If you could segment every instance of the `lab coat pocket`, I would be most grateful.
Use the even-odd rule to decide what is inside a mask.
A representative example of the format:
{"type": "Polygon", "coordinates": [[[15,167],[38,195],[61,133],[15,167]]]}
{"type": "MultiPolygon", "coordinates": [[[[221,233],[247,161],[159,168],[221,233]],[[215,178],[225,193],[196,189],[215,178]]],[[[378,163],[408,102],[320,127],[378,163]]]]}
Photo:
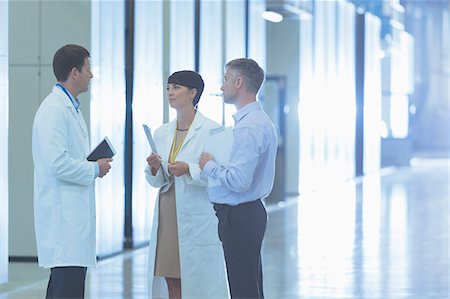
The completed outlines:
{"type": "Polygon", "coordinates": [[[89,195],[88,188],[86,188],[75,186],[62,186],[61,189],[62,207],[62,211],[63,217],[67,224],[78,225],[82,226],[88,224],[90,212],[89,205],[89,195]]]}

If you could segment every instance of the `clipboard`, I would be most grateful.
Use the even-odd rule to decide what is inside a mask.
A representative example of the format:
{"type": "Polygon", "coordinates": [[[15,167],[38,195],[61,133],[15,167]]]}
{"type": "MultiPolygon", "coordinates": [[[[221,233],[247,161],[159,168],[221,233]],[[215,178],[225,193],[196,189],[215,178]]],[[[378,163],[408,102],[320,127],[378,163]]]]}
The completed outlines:
{"type": "Polygon", "coordinates": [[[205,146],[204,151],[210,153],[218,163],[224,165],[228,165],[229,160],[230,158],[231,150],[233,143],[233,127],[226,127],[222,126],[222,127],[211,129],[208,134],[206,138],[205,146]]]}
{"type": "MultiPolygon", "coordinates": [[[[217,163],[227,166],[229,163],[233,141],[233,127],[226,127],[222,126],[222,127],[211,129],[209,133],[206,138],[205,146],[204,151],[211,154],[214,158],[217,163]]],[[[220,181],[208,177],[208,183],[209,187],[216,187],[221,185],[220,181]]]]}
{"type": "Polygon", "coordinates": [[[152,137],[151,130],[146,124],[143,124],[143,128],[145,132],[148,142],[151,148],[153,153],[158,153],[157,150],[156,146],[152,137]]]}
{"type": "Polygon", "coordinates": [[[112,144],[106,135],[103,140],[100,141],[98,145],[94,148],[88,156],[86,160],[94,162],[96,161],[103,158],[112,158],[116,153],[116,152],[112,144]]]}
{"type": "MultiPolygon", "coordinates": [[[[152,153],[158,153],[157,150],[156,145],[154,142],[151,131],[151,128],[146,125],[147,124],[142,124],[145,133],[149,144],[152,150],[152,153]]],[[[161,168],[163,172],[163,173],[168,179],[170,176],[167,169],[168,163],[165,161],[161,160],[161,168]]]]}

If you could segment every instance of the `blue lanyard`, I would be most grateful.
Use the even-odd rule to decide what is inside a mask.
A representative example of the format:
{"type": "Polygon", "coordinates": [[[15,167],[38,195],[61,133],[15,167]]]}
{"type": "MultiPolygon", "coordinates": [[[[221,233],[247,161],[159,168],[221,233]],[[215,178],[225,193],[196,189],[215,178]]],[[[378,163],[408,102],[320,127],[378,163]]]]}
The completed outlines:
{"type": "Polygon", "coordinates": [[[79,103],[75,103],[67,89],[62,85],[58,83],[56,83],[56,86],[60,87],[62,90],[69,98],[77,112],[78,114],[79,103]]]}

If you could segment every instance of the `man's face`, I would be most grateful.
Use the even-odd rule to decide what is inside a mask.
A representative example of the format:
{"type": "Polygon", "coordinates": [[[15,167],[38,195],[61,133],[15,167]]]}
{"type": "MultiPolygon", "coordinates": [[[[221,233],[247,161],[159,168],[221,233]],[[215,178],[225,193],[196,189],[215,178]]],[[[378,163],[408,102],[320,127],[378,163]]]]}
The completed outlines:
{"type": "Polygon", "coordinates": [[[230,104],[234,104],[236,100],[237,94],[236,81],[238,76],[237,76],[236,72],[232,70],[229,68],[227,68],[221,89],[223,92],[223,96],[224,102],[230,104]]]}
{"type": "Polygon", "coordinates": [[[90,58],[86,57],[83,65],[81,71],[77,71],[77,84],[79,91],[79,93],[84,92],[88,90],[90,80],[93,76],[91,69],[90,58]]]}

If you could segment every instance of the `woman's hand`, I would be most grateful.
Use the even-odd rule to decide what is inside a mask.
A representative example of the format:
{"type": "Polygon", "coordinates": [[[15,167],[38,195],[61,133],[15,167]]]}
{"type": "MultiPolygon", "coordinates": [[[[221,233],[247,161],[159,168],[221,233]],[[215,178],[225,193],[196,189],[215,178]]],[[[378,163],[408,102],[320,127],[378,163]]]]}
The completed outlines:
{"type": "Polygon", "coordinates": [[[151,155],[147,157],[147,162],[151,170],[153,176],[156,175],[157,172],[161,166],[161,158],[159,154],[153,153],[151,155]]]}
{"type": "Polygon", "coordinates": [[[189,174],[189,166],[187,163],[178,161],[173,162],[168,165],[168,170],[169,174],[173,175],[177,177],[187,174],[189,174]]]}

